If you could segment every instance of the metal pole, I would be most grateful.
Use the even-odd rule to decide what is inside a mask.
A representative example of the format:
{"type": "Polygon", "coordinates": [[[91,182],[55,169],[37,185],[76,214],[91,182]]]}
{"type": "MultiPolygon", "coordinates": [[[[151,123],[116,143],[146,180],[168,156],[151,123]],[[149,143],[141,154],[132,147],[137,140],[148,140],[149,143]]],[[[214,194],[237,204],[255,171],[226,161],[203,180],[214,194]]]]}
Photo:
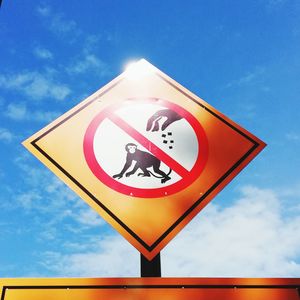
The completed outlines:
{"type": "Polygon", "coordinates": [[[145,257],[141,254],[141,277],[161,277],[161,268],[160,253],[158,253],[157,256],[156,256],[150,261],[145,257]]]}

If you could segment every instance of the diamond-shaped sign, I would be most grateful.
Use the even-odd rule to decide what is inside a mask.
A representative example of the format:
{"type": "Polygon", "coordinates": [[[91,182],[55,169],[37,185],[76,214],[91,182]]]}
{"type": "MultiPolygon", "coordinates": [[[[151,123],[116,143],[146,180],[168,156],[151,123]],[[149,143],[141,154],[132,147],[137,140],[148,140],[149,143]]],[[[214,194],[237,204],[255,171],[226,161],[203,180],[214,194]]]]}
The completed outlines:
{"type": "Polygon", "coordinates": [[[263,142],[225,116],[143,59],[95,93],[24,142],[25,147],[38,158],[128,240],[134,246],[150,260],[227,184],[266,146],[263,142]]]}

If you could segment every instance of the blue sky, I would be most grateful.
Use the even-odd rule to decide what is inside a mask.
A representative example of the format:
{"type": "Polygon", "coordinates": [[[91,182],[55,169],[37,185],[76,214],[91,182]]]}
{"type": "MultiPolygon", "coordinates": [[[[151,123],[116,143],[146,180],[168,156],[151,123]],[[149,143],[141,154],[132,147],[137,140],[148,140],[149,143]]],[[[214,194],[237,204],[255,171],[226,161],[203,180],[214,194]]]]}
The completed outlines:
{"type": "Polygon", "coordinates": [[[2,158],[0,162],[0,277],[111,276],[139,276],[139,253],[98,216],[80,199],[22,147],[21,142],[121,73],[128,61],[144,58],[267,143],[262,153],[209,204],[162,252],[162,274],[166,276],[300,277],[300,114],[299,105],[300,83],[300,4],[299,0],[193,1],[65,1],[4,1],[0,10],[0,153],[2,158]]]}

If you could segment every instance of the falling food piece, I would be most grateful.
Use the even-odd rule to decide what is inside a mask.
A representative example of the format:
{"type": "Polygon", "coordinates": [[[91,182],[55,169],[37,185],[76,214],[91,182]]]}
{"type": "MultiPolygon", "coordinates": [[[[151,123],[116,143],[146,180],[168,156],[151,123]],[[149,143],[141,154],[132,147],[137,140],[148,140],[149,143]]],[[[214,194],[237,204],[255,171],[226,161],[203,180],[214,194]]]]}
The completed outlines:
{"type": "Polygon", "coordinates": [[[174,140],[170,140],[170,143],[174,143],[174,140]]]}
{"type": "Polygon", "coordinates": [[[172,132],[168,132],[168,135],[171,136],[172,136],[172,132]]]}
{"type": "Polygon", "coordinates": [[[163,143],[167,144],[168,141],[167,140],[163,140],[163,143]]]}
{"type": "Polygon", "coordinates": [[[162,134],[162,137],[165,138],[166,136],[166,134],[162,134]]]}
{"type": "Polygon", "coordinates": [[[173,149],[173,146],[169,146],[169,149],[173,149]]]}

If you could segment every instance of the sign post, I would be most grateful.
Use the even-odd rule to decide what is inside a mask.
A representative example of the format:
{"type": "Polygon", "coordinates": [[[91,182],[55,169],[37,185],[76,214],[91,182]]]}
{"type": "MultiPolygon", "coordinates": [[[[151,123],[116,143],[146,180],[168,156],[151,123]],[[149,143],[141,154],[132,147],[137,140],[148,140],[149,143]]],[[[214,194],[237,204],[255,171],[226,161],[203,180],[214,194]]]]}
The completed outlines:
{"type": "Polygon", "coordinates": [[[160,253],[159,253],[150,261],[142,254],[140,254],[141,266],[141,277],[161,277],[161,264],[160,253]]]}

